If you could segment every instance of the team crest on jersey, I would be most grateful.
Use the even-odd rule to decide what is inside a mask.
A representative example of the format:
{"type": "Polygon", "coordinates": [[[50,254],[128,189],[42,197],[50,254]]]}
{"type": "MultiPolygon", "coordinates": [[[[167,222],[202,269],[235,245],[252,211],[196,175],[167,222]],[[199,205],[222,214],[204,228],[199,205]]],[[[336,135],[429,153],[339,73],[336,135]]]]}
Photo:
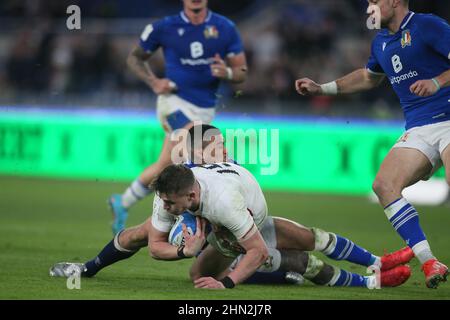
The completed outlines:
{"type": "Polygon", "coordinates": [[[407,46],[411,46],[412,40],[410,30],[404,30],[402,34],[401,42],[402,48],[405,48],[407,46]]]}
{"type": "Polygon", "coordinates": [[[387,44],[386,43],[386,42],[384,42],[382,48],[382,49],[384,52],[387,44]]]}
{"type": "Polygon", "coordinates": [[[206,39],[213,38],[217,38],[219,37],[219,33],[216,27],[214,26],[206,26],[206,27],[204,31],[204,35],[206,39]]]}
{"type": "Polygon", "coordinates": [[[182,28],[180,28],[177,30],[180,37],[184,35],[183,34],[185,33],[185,30],[182,28]]]}

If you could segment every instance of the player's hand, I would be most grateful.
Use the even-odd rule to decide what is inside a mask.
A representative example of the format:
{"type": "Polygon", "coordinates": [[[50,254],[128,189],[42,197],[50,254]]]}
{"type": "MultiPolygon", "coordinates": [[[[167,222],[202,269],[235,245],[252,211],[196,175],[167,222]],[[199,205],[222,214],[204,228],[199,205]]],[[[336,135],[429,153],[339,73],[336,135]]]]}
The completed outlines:
{"type": "Polygon", "coordinates": [[[419,80],[414,83],[414,84],[410,86],[410,92],[414,94],[421,97],[427,97],[433,95],[437,93],[438,89],[435,83],[431,80],[419,80]]]}
{"type": "Polygon", "coordinates": [[[225,289],[224,285],[219,281],[211,277],[201,277],[201,278],[194,280],[194,282],[195,288],[210,289],[225,289]]]}
{"type": "Polygon", "coordinates": [[[227,66],[224,61],[224,60],[221,59],[220,55],[216,53],[216,54],[213,59],[214,59],[214,63],[210,65],[211,73],[214,77],[222,79],[227,79],[227,66]]]}
{"type": "Polygon", "coordinates": [[[150,82],[150,86],[154,93],[158,95],[171,93],[172,92],[176,91],[177,88],[175,83],[172,81],[166,78],[162,79],[155,79],[150,82]]]}
{"type": "Polygon", "coordinates": [[[205,234],[206,224],[206,220],[196,216],[196,233],[193,235],[189,235],[185,224],[182,224],[182,228],[183,236],[185,240],[185,247],[183,251],[186,257],[193,257],[197,255],[200,251],[205,243],[206,239],[205,234]]]}
{"type": "Polygon", "coordinates": [[[295,85],[296,90],[300,95],[307,96],[314,96],[323,94],[322,90],[320,85],[308,78],[304,78],[296,80],[295,85]]]}

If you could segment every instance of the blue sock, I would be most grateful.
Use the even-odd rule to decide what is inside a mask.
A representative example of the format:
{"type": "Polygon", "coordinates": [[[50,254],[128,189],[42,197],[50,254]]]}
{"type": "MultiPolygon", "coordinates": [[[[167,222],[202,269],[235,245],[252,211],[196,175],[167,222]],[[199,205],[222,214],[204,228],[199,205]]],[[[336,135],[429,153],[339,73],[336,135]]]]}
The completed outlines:
{"type": "Polygon", "coordinates": [[[336,234],[335,239],[323,252],[327,256],[335,260],[344,260],[361,265],[366,266],[372,265],[379,258],[371,253],[355,244],[350,240],[341,236],[336,234]]]}
{"type": "Polygon", "coordinates": [[[400,198],[389,205],[385,208],[385,213],[392,225],[409,247],[414,247],[418,243],[426,240],[426,237],[421,228],[419,222],[419,217],[417,212],[413,206],[407,202],[404,198],[400,198]]]}
{"type": "Polygon", "coordinates": [[[245,281],[244,283],[249,284],[283,284],[290,283],[285,280],[286,272],[279,271],[275,271],[273,272],[256,272],[246,280],[245,281]]]}
{"type": "MultiPolygon", "coordinates": [[[[133,255],[138,251],[122,251],[116,248],[115,243],[115,238],[109,242],[102,250],[97,257],[85,263],[86,271],[83,272],[82,276],[87,277],[92,277],[102,269],[118,261],[126,259],[133,255]]],[[[116,237],[118,238],[119,233],[116,237]]]]}
{"type": "Polygon", "coordinates": [[[356,287],[367,287],[367,277],[366,277],[356,274],[340,269],[340,273],[338,278],[336,282],[329,286],[338,286],[343,287],[341,286],[356,287]]]}

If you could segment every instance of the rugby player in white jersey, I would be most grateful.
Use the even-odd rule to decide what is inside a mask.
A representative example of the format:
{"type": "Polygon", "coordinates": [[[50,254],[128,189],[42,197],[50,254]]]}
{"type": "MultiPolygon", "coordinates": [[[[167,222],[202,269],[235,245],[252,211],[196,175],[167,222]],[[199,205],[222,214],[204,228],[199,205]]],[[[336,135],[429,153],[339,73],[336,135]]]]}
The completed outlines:
{"type": "MultiPolygon", "coordinates": [[[[160,222],[164,222],[164,227],[170,228],[176,217],[171,215],[169,219],[164,218],[164,208],[160,205],[156,205],[160,200],[156,199],[154,211],[152,217],[139,226],[128,228],[117,234],[101,251],[95,258],[83,264],[79,263],[57,263],[50,270],[51,276],[70,276],[75,268],[84,276],[91,277],[104,268],[112,264],[130,257],[140,249],[149,245],[151,256],[157,259],[176,260],[184,256],[194,256],[194,252],[198,251],[198,243],[189,239],[181,251],[168,242],[168,233],[161,232],[160,222]],[[153,225],[157,226],[157,230],[153,225]]],[[[307,250],[320,250],[337,260],[345,258],[353,262],[364,265],[374,264],[380,266],[382,270],[387,270],[410,260],[412,256],[410,250],[402,250],[384,256],[380,258],[369,253],[365,250],[357,246],[351,241],[333,233],[328,233],[319,229],[310,229],[284,219],[276,218],[277,228],[284,229],[285,237],[289,237],[289,232],[296,237],[295,247],[307,250]]],[[[191,159],[199,159],[200,163],[205,163],[209,157],[204,155],[204,151],[209,145],[212,158],[221,155],[220,159],[226,159],[226,151],[223,145],[223,136],[217,128],[209,125],[198,125],[189,130],[187,149],[191,159]],[[202,140],[203,142],[197,146],[194,140],[202,140]],[[202,138],[196,137],[198,131],[202,138]]],[[[264,274],[257,273],[249,280],[254,283],[285,283],[285,277],[292,276],[291,280],[299,279],[294,272],[274,272],[264,274]]],[[[348,273],[344,273],[342,277],[335,285],[350,285],[358,282],[361,278],[354,278],[348,273]]],[[[304,261],[312,261],[309,265],[320,263],[315,257],[302,254],[304,261]]],[[[277,241],[282,244],[287,241],[281,237],[279,232],[277,241]]],[[[199,232],[205,228],[198,227],[199,232]]],[[[221,164],[226,167],[229,164],[221,164]]]]}
{"type": "Polygon", "coordinates": [[[345,238],[316,228],[309,229],[289,220],[269,216],[263,193],[256,179],[244,168],[236,164],[226,162],[197,166],[191,169],[184,165],[172,165],[165,168],[152,185],[156,193],[149,235],[149,246],[152,256],[165,260],[196,256],[200,253],[191,268],[190,275],[197,288],[232,288],[237,284],[242,283],[255,272],[296,271],[317,285],[340,286],[349,286],[373,288],[379,284],[384,287],[397,286],[405,282],[410,276],[409,266],[402,265],[412,259],[412,251],[407,248],[382,258],[377,257],[345,238]],[[322,252],[332,259],[345,260],[367,266],[376,264],[381,270],[381,283],[377,283],[375,275],[361,276],[325,263],[308,252],[313,250],[322,252]],[[191,235],[184,229],[185,244],[177,247],[167,243],[168,234],[177,216],[183,214],[186,210],[198,217],[196,234],[191,235]],[[205,242],[205,218],[213,227],[207,238],[209,245],[201,251],[205,242]],[[229,267],[238,256],[242,256],[231,271],[229,267]]]}

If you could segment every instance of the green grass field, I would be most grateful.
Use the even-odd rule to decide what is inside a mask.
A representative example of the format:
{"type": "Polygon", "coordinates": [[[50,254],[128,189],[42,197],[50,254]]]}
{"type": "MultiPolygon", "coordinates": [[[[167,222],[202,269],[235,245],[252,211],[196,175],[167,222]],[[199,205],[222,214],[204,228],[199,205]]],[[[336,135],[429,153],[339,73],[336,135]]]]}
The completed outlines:
{"type": "MultiPolygon", "coordinates": [[[[125,184],[30,179],[6,177],[0,178],[0,299],[209,299],[418,299],[450,299],[450,283],[442,284],[438,290],[427,289],[417,260],[412,261],[413,276],[403,287],[378,290],[318,287],[311,284],[300,286],[271,286],[239,285],[236,289],[215,291],[194,289],[188,278],[188,271],[191,261],[164,262],[152,260],[144,249],[129,260],[120,262],[102,271],[94,278],[81,280],[81,290],[67,290],[65,279],[48,277],[48,269],[53,263],[61,261],[84,261],[95,256],[112,237],[109,225],[110,215],[105,202],[109,194],[124,190],[125,184]]],[[[382,254],[384,249],[391,251],[404,245],[387,221],[380,207],[363,198],[279,193],[266,193],[271,214],[290,218],[309,226],[317,226],[346,236],[375,253],[382,254]]],[[[417,207],[421,214],[421,221],[436,255],[444,262],[450,263],[449,235],[450,221],[449,207],[417,207]]],[[[151,196],[131,210],[128,226],[143,222],[151,213],[151,196]]],[[[335,263],[354,272],[365,273],[365,268],[351,265],[344,262],[335,263]]]]}

